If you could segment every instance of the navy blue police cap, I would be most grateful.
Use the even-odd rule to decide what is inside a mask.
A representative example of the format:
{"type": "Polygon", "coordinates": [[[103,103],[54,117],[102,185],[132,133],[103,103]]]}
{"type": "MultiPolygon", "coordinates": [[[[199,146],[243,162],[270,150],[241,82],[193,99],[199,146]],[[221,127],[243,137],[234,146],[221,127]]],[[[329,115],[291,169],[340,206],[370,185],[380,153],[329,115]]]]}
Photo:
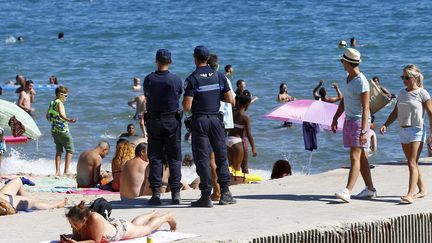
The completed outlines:
{"type": "Polygon", "coordinates": [[[171,61],[171,52],[169,50],[165,49],[159,49],[158,51],[157,49],[156,56],[156,60],[167,60],[171,61]]]}
{"type": "Polygon", "coordinates": [[[198,45],[200,46],[196,46],[194,50],[194,56],[197,57],[201,57],[205,59],[208,59],[209,58],[209,54],[210,54],[208,49],[204,46],[202,45],[198,45]]]}

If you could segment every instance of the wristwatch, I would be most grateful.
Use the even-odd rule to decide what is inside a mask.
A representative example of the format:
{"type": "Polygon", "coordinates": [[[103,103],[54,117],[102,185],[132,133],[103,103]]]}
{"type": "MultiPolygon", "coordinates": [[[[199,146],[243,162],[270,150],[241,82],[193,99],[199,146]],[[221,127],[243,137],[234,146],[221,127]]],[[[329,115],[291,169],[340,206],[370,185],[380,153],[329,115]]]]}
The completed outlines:
{"type": "Polygon", "coordinates": [[[360,135],[364,135],[367,134],[367,130],[363,129],[361,129],[361,131],[360,135]]]}

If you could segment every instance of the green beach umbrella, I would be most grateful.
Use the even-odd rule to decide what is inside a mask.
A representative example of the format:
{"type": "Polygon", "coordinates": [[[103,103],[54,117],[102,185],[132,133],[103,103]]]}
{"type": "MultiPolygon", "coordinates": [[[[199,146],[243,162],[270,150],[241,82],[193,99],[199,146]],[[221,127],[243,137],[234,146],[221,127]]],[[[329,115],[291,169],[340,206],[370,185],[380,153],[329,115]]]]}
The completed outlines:
{"type": "Polygon", "coordinates": [[[13,116],[15,116],[17,120],[21,122],[25,129],[25,131],[23,135],[31,139],[35,139],[41,136],[41,132],[33,119],[30,115],[21,108],[15,104],[11,102],[0,99],[0,126],[4,128],[9,127],[8,123],[10,118],[13,116]]]}

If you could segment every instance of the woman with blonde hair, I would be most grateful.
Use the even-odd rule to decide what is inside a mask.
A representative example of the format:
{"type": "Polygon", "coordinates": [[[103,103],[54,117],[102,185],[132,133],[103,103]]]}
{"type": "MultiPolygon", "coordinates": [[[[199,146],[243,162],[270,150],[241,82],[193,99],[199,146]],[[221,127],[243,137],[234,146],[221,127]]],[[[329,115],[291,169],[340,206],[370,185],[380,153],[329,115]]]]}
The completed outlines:
{"type": "MultiPolygon", "coordinates": [[[[389,116],[384,124],[380,129],[381,134],[384,134],[391,123],[397,119],[400,128],[399,135],[402,148],[407,160],[409,171],[409,186],[407,195],[401,197],[402,202],[408,203],[412,203],[414,199],[426,196],[427,192],[418,167],[418,161],[426,138],[425,123],[424,125],[425,115],[425,111],[428,111],[430,131],[432,131],[432,104],[429,93],[423,87],[423,76],[420,70],[416,65],[410,64],[403,69],[403,73],[401,77],[405,86],[400,92],[397,98],[397,103],[394,109],[389,116]],[[416,194],[416,185],[419,190],[416,194]]],[[[432,140],[429,134],[428,141],[432,140]]]]}
{"type": "Polygon", "coordinates": [[[135,150],[134,145],[128,142],[121,142],[123,143],[118,143],[116,147],[116,151],[112,160],[112,170],[113,180],[111,186],[113,191],[119,191],[120,187],[120,181],[122,169],[125,162],[135,157],[135,150]]]}

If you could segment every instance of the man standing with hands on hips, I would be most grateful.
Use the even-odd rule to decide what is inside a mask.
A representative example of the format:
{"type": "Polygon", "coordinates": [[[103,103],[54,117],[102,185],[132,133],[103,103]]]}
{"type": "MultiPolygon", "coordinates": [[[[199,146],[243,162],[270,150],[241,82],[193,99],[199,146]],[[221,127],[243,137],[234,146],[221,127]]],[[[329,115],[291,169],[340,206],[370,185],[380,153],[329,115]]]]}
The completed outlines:
{"type": "Polygon", "coordinates": [[[355,196],[358,198],[373,198],[377,196],[376,190],[373,185],[370,169],[366,150],[364,149],[368,147],[368,134],[370,125],[369,96],[369,84],[364,74],[360,71],[359,66],[361,60],[360,52],[352,48],[347,48],[344,53],[340,58],[341,63],[348,74],[344,88],[343,97],[334,116],[331,127],[333,132],[336,132],[338,123],[337,120],[345,110],[345,119],[343,127],[343,137],[344,147],[350,148],[350,152],[351,166],[347,184],[345,189],[339,193],[335,193],[336,197],[346,202],[350,201],[351,197],[350,195],[360,172],[366,185],[365,189],[355,196]]]}
{"type": "Polygon", "coordinates": [[[200,45],[195,47],[194,52],[194,59],[196,68],[185,81],[185,92],[183,102],[183,107],[184,111],[192,110],[192,150],[197,172],[200,177],[200,185],[201,195],[200,199],[191,203],[191,207],[212,207],[213,205],[211,198],[212,182],[212,176],[210,164],[210,154],[212,149],[214,153],[217,169],[218,181],[221,191],[220,205],[235,204],[236,202],[229,190],[230,174],[228,167],[227,155],[227,151],[225,143],[225,132],[223,123],[223,119],[219,112],[220,104],[220,100],[235,105],[234,97],[231,93],[225,76],[207,65],[207,61],[209,57],[209,50],[204,46],[200,45]]]}
{"type": "Polygon", "coordinates": [[[144,78],[144,92],[147,102],[147,117],[145,117],[148,134],[148,156],[150,164],[150,169],[149,180],[152,191],[152,196],[148,203],[151,205],[161,205],[160,193],[160,189],[162,185],[162,180],[163,168],[162,161],[167,158],[170,175],[168,182],[171,188],[172,204],[181,204],[180,190],[182,186],[181,181],[181,116],[179,110],[179,99],[182,92],[182,81],[177,75],[173,74],[168,71],[170,64],[172,63],[170,50],[160,49],[156,53],[156,60],[157,70],[144,78]]]}

